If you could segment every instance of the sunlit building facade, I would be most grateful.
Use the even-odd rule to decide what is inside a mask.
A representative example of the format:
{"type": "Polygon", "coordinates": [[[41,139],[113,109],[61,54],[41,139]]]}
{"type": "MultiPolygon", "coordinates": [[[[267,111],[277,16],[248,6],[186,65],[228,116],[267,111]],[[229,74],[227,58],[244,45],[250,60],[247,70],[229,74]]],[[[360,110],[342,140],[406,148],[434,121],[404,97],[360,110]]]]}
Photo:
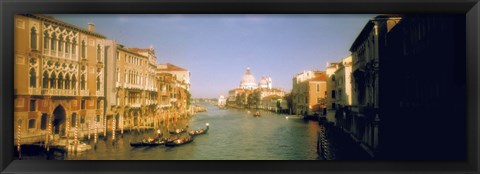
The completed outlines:
{"type": "Polygon", "coordinates": [[[86,29],[71,25],[44,15],[16,15],[14,19],[15,23],[14,33],[15,45],[14,49],[15,55],[14,76],[15,96],[14,109],[15,138],[22,137],[22,143],[41,141],[52,138],[57,139],[61,137],[72,137],[75,132],[79,135],[91,132],[95,129],[99,132],[103,130],[105,122],[103,118],[104,112],[103,106],[104,94],[104,69],[106,37],[95,32],[95,25],[90,23],[86,29]]]}

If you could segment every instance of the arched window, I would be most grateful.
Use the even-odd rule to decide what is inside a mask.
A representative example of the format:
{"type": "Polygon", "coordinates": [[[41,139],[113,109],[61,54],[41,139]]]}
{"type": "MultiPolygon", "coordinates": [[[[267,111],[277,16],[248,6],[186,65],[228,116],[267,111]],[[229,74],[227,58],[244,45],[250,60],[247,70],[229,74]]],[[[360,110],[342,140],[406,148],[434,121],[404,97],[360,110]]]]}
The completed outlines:
{"type": "Polygon", "coordinates": [[[51,76],[50,77],[50,88],[56,88],[56,76],[55,72],[52,72],[51,76]]]}
{"type": "Polygon", "coordinates": [[[28,122],[28,128],[30,129],[31,128],[35,128],[36,120],[34,119],[30,119],[28,122]]]}
{"type": "Polygon", "coordinates": [[[44,34],[44,42],[43,40],[44,49],[48,49],[48,45],[49,41],[48,43],[48,37],[49,35],[47,31],[45,31],[44,34]]]}
{"type": "Polygon", "coordinates": [[[100,91],[100,83],[101,85],[100,81],[100,77],[98,75],[96,81],[97,81],[96,85],[97,87],[97,91],[100,91]]]}
{"type": "Polygon", "coordinates": [[[30,87],[35,88],[36,86],[36,73],[35,69],[31,68],[30,71],[30,87]]]}
{"type": "Polygon", "coordinates": [[[97,48],[97,61],[100,62],[101,60],[101,47],[98,43],[97,48]]]}
{"type": "Polygon", "coordinates": [[[43,113],[41,117],[41,127],[40,128],[41,130],[45,130],[47,127],[47,116],[48,118],[47,114],[43,113]]]}
{"type": "Polygon", "coordinates": [[[65,89],[71,89],[70,83],[71,81],[70,80],[70,76],[71,75],[67,74],[65,80],[65,89]]]}
{"type": "Polygon", "coordinates": [[[81,85],[81,90],[85,90],[85,76],[83,73],[81,76],[81,83],[80,81],[81,85]]]}
{"type": "Polygon", "coordinates": [[[72,89],[74,89],[75,91],[76,87],[76,80],[77,82],[76,77],[77,76],[73,75],[72,80],[72,89]]]}
{"type": "Polygon", "coordinates": [[[63,42],[63,38],[60,34],[59,38],[58,49],[59,53],[60,52],[63,50],[63,46],[64,40],[63,42]]]}
{"type": "Polygon", "coordinates": [[[332,75],[331,79],[333,80],[331,81],[335,81],[335,75],[332,75]]]}
{"type": "Polygon", "coordinates": [[[44,71],[43,76],[43,88],[48,88],[48,75],[47,71],[44,71]]]}
{"type": "Polygon", "coordinates": [[[86,48],[85,41],[82,41],[81,45],[81,49],[82,53],[81,51],[82,57],[84,60],[86,57],[86,48]]]}
{"type": "Polygon", "coordinates": [[[56,50],[55,43],[57,39],[55,32],[54,34],[53,32],[52,36],[50,48],[52,50],[56,50]]]}
{"type": "Polygon", "coordinates": [[[31,29],[31,34],[30,32],[31,38],[30,37],[31,41],[30,39],[31,44],[31,49],[33,50],[37,50],[37,32],[35,28],[33,26],[31,29]]]}
{"type": "Polygon", "coordinates": [[[77,40],[73,39],[72,44],[72,54],[76,54],[76,41],[77,40]]]}
{"type": "Polygon", "coordinates": [[[68,37],[67,36],[66,41],[65,52],[68,53],[70,52],[70,42],[68,37]]]}
{"type": "Polygon", "coordinates": [[[57,80],[58,84],[57,87],[58,85],[58,89],[63,89],[63,85],[64,79],[63,73],[60,73],[58,77],[58,82],[57,80]]]}

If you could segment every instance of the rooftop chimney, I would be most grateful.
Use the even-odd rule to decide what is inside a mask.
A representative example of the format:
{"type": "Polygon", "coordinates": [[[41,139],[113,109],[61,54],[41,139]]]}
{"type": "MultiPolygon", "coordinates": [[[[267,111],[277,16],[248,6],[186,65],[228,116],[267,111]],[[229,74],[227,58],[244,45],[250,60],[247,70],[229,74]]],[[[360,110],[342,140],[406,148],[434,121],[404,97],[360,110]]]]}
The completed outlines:
{"type": "Polygon", "coordinates": [[[94,32],[95,30],[95,24],[90,22],[88,24],[88,31],[90,32],[94,32]]]}

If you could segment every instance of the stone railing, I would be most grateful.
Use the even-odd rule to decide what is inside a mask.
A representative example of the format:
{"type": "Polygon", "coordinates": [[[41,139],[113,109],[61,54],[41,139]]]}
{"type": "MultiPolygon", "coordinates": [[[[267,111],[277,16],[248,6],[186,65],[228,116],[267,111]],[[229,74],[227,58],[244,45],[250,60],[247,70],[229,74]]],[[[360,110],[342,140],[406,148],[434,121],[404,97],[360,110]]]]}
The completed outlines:
{"type": "Polygon", "coordinates": [[[87,90],[80,90],[80,96],[89,96],[90,95],[89,90],[90,89],[85,89],[87,90]]]}
{"type": "Polygon", "coordinates": [[[77,91],[76,90],[68,89],[53,89],[43,88],[41,93],[43,94],[41,95],[45,95],[62,96],[75,96],[77,95],[77,91]]]}
{"type": "Polygon", "coordinates": [[[130,84],[125,84],[125,88],[134,89],[144,89],[142,85],[130,84]]]}
{"type": "Polygon", "coordinates": [[[29,94],[32,95],[42,95],[42,91],[41,88],[29,88],[29,94]]]}
{"type": "Polygon", "coordinates": [[[104,96],[104,91],[96,91],[96,96],[104,96]]]}
{"type": "Polygon", "coordinates": [[[131,107],[136,108],[140,108],[141,106],[141,104],[139,103],[134,103],[130,104],[131,107]]]}

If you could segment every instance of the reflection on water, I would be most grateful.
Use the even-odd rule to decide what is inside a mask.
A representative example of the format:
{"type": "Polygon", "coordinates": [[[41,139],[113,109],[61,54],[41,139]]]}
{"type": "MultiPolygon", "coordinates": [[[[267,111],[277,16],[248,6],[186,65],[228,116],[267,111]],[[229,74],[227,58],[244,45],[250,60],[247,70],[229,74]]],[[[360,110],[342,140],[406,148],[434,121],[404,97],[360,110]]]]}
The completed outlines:
{"type": "MultiPolygon", "coordinates": [[[[167,147],[163,146],[134,148],[130,147],[129,142],[135,142],[147,136],[153,136],[155,132],[151,131],[142,133],[132,132],[124,134],[122,138],[120,135],[114,145],[111,139],[100,140],[94,149],[89,151],[75,154],[58,154],[48,157],[52,159],[95,160],[207,160],[314,160],[319,158],[317,152],[317,133],[320,127],[317,122],[310,122],[299,119],[286,119],[284,115],[280,115],[268,112],[262,112],[261,117],[254,117],[243,110],[232,109],[224,110],[220,110],[215,107],[210,105],[207,112],[199,113],[190,120],[190,129],[204,128],[206,123],[210,123],[210,128],[207,134],[197,136],[192,143],[175,147],[167,147]]],[[[45,158],[43,153],[32,157],[33,159],[45,158]]]]}

